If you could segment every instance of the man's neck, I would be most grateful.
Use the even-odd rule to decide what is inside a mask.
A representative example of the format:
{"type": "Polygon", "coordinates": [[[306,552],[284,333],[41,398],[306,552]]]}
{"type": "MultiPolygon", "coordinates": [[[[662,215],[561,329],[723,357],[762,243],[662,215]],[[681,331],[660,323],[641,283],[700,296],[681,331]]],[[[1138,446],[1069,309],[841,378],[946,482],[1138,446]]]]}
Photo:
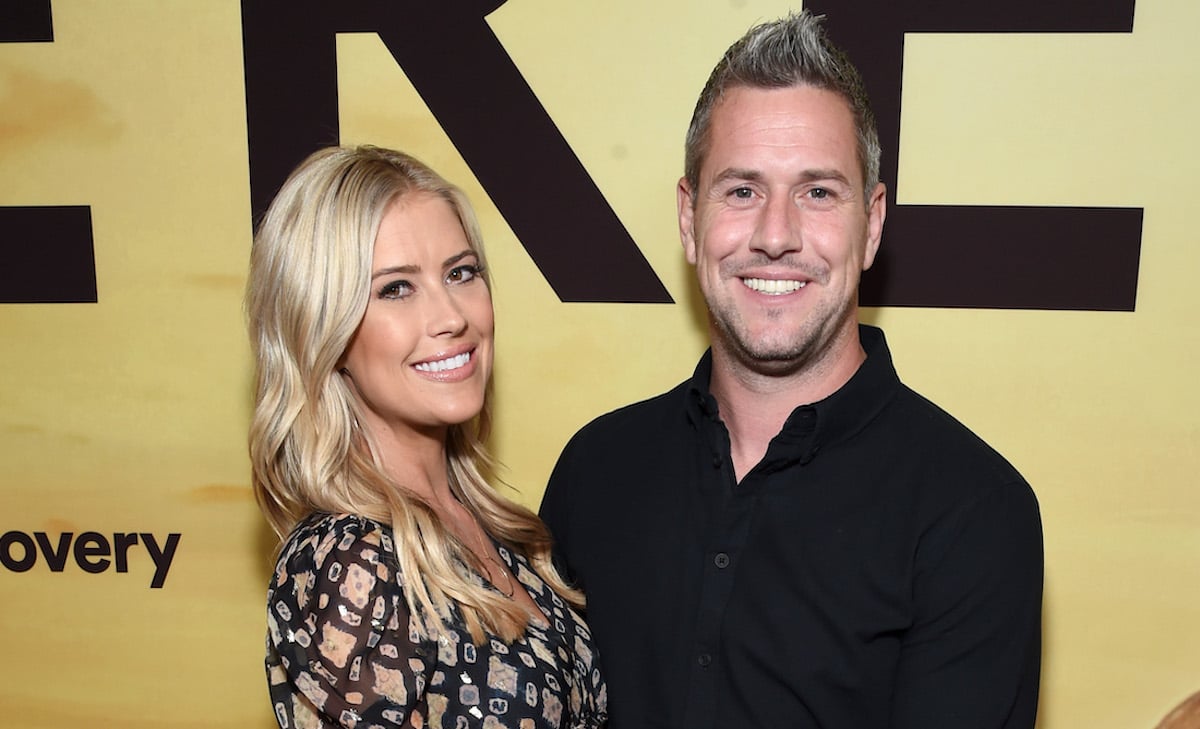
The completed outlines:
{"type": "Polygon", "coordinates": [[[866,358],[855,326],[853,333],[824,356],[793,372],[773,374],[752,368],[714,341],[710,391],[718,403],[721,418],[729,432],[732,458],[738,483],[763,458],[770,442],[781,430],[795,408],[820,401],[840,389],[854,374],[866,358]]]}

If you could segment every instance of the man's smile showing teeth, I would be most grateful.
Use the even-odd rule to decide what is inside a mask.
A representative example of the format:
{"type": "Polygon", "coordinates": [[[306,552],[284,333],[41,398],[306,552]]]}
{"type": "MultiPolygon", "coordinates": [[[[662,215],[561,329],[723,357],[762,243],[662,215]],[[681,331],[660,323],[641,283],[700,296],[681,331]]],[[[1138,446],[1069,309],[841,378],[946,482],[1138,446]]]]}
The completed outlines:
{"type": "Polygon", "coordinates": [[[772,295],[779,295],[793,292],[802,288],[806,285],[807,281],[787,280],[781,280],[754,278],[745,278],[741,279],[745,286],[757,292],[772,295]]]}
{"type": "Polygon", "coordinates": [[[457,369],[466,365],[470,360],[471,356],[471,352],[466,352],[446,359],[429,362],[419,363],[413,366],[420,371],[434,373],[457,369]]]}

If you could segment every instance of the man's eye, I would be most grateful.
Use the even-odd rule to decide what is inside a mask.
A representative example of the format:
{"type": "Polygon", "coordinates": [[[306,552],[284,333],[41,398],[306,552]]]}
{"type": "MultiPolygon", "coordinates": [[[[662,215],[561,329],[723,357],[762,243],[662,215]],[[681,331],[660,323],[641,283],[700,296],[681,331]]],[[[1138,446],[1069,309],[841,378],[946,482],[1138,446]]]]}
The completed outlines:
{"type": "Polygon", "coordinates": [[[831,194],[829,190],[824,188],[814,188],[809,191],[810,198],[818,200],[823,200],[828,198],[831,194]]]}
{"type": "Polygon", "coordinates": [[[753,192],[751,189],[744,187],[737,187],[730,192],[732,196],[739,199],[749,199],[753,197],[753,192]]]}
{"type": "Polygon", "coordinates": [[[399,299],[404,298],[412,292],[412,288],[408,281],[398,280],[386,284],[380,288],[377,294],[380,299],[399,299]]]}

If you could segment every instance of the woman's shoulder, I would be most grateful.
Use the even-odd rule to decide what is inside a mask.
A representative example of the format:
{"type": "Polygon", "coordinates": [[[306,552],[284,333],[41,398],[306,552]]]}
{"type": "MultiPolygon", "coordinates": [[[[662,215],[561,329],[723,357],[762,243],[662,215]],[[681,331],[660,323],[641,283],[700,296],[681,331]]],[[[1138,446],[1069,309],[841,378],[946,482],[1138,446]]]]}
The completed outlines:
{"type": "Polygon", "coordinates": [[[379,521],[361,515],[347,514],[314,513],[296,525],[283,544],[276,566],[274,584],[278,585],[289,577],[299,574],[326,575],[332,570],[336,573],[353,565],[385,574],[397,568],[391,527],[379,521]]]}
{"type": "Polygon", "coordinates": [[[392,532],[390,526],[371,518],[355,514],[318,512],[310,515],[296,525],[286,539],[280,553],[283,556],[312,549],[326,554],[334,547],[344,550],[352,547],[356,544],[371,545],[392,550],[392,532]]]}

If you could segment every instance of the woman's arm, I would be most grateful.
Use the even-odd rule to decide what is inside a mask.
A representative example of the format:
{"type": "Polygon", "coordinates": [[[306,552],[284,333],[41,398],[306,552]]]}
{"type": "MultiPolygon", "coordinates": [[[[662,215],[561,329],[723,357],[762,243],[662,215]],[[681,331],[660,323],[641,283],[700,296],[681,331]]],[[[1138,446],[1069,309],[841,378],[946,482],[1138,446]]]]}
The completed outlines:
{"type": "Polygon", "coordinates": [[[268,612],[268,671],[272,699],[278,719],[314,713],[325,723],[344,726],[375,724],[390,727],[414,726],[413,713],[425,714],[425,690],[436,659],[436,645],[420,639],[410,624],[410,614],[396,570],[390,538],[376,522],[352,516],[326,516],[303,526],[292,535],[281,557],[269,591],[268,612]]]}

